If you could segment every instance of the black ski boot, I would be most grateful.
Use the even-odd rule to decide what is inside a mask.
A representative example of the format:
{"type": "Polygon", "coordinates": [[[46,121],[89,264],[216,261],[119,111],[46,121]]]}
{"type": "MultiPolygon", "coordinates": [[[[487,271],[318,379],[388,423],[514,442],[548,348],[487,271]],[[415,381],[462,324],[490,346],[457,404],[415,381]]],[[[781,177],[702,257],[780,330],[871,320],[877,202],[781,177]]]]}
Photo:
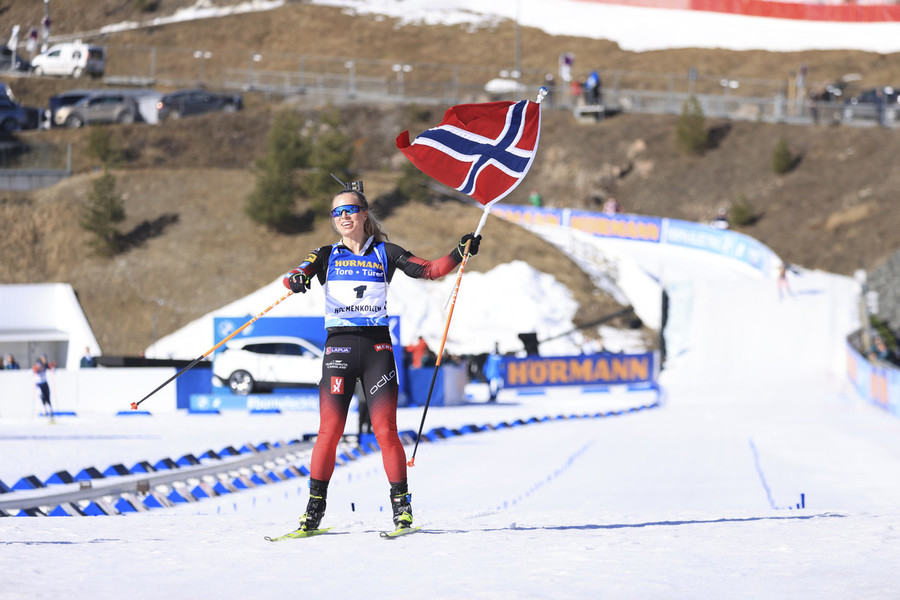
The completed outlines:
{"type": "Polygon", "coordinates": [[[304,531],[310,531],[318,529],[326,508],[326,501],[328,481],[317,480],[310,478],[309,481],[310,494],[306,511],[299,519],[300,525],[300,529],[304,531]]]}
{"type": "Polygon", "coordinates": [[[408,491],[408,485],[406,480],[396,483],[392,482],[390,491],[393,514],[393,522],[398,529],[411,527],[413,522],[413,517],[411,505],[411,495],[408,491]]]}

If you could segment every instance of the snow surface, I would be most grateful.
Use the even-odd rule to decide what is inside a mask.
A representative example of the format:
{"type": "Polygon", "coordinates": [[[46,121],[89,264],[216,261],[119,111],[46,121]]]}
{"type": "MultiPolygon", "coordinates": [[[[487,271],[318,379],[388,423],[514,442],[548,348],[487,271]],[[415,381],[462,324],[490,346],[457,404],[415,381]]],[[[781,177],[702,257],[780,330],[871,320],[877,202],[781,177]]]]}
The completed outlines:
{"type": "MultiPolygon", "coordinates": [[[[541,29],[552,35],[567,35],[615,41],[623,50],[638,52],[677,48],[717,48],[733,50],[763,50],[783,52],[811,50],[859,50],[883,53],[900,52],[900,23],[837,23],[741,16],[721,13],[636,7],[592,2],[588,0],[309,0],[310,4],[342,7],[351,13],[399,19],[400,26],[424,24],[466,25],[472,28],[489,27],[503,19],[517,20],[521,25],[541,29]]],[[[183,21],[278,9],[285,4],[284,0],[252,0],[232,6],[220,7],[207,0],[198,0],[195,6],[143,22],[123,22],[104,27],[101,32],[110,33],[183,21]]]]}
{"type": "MultiPolygon", "coordinates": [[[[0,598],[215,596],[268,598],[313,593],[326,597],[381,598],[405,593],[437,598],[621,598],[847,598],[894,598],[900,581],[896,565],[900,557],[900,421],[857,399],[834,362],[845,328],[853,325],[854,283],[845,277],[807,270],[791,281],[794,295],[779,300],[775,281],[735,270],[698,252],[654,252],[651,245],[597,240],[603,252],[636,256],[653,274],[672,283],[689,282],[691,303],[686,349],[670,359],[660,378],[665,392],[661,407],[615,417],[558,420],[421,444],[409,474],[416,520],[424,532],[400,540],[382,541],[375,533],[390,526],[386,481],[377,453],[336,469],[325,524],[337,527],[333,536],[271,544],[261,538],[290,530],[305,507],[306,488],[295,480],[175,508],[122,517],[90,518],[10,518],[0,520],[0,559],[6,566],[0,598]]],[[[280,415],[163,416],[61,419],[55,427],[34,421],[0,422],[4,478],[32,473],[45,477],[55,471],[201,453],[209,448],[291,439],[316,429],[317,415],[299,412],[280,415]]],[[[486,404],[484,387],[473,385],[473,402],[460,407],[431,407],[427,427],[501,423],[533,417],[588,414],[652,402],[651,392],[592,394],[573,389],[526,397],[504,389],[497,405],[486,404]]],[[[421,408],[400,410],[400,429],[418,429],[421,408]]]]}
{"type": "MultiPolygon", "coordinates": [[[[895,598],[900,587],[900,421],[857,399],[842,370],[843,336],[855,326],[856,286],[849,278],[809,270],[791,279],[794,295],[779,300],[775,280],[753,275],[696,252],[678,252],[635,243],[595,241],[602,253],[631,257],[675,291],[673,308],[682,318],[681,340],[659,379],[665,393],[659,408],[616,417],[557,420],[422,444],[409,474],[416,520],[424,532],[385,542],[374,533],[389,526],[387,485],[377,453],[336,469],[325,524],[335,526],[336,535],[272,544],[262,538],[292,529],[306,502],[303,482],[286,482],[184,506],[119,518],[0,518],[1,598],[317,597],[544,598],[895,598]]],[[[300,412],[277,415],[251,415],[63,418],[52,428],[40,420],[0,421],[0,478],[8,483],[32,473],[44,478],[56,471],[200,453],[209,448],[294,438],[316,429],[317,414],[300,412]]],[[[484,387],[472,386],[473,402],[459,407],[431,407],[427,427],[498,423],[544,416],[583,414],[648,403],[648,393],[590,394],[574,389],[527,397],[505,389],[496,405],[486,404],[484,387]]],[[[516,282],[495,274],[508,287],[487,297],[510,313],[544,314],[538,299],[517,295],[516,282]]],[[[559,313],[541,324],[549,332],[564,330],[573,309],[561,294],[559,313]]],[[[422,409],[402,409],[398,416],[401,429],[418,429],[422,409]]],[[[485,293],[471,272],[463,278],[460,299],[485,293]]],[[[278,296],[273,287],[246,301],[258,310],[278,296]]],[[[412,304],[430,305],[417,286],[403,291],[412,304]]],[[[196,344],[207,344],[211,331],[196,323],[196,344]]],[[[459,336],[476,341],[480,334],[463,325],[459,336]]],[[[548,2],[521,2],[523,14],[548,2]]],[[[551,28],[558,11],[545,14],[543,24],[551,28]]],[[[513,263],[510,279],[529,273],[513,263]]],[[[429,315],[421,325],[440,328],[429,315]]],[[[412,6],[399,0],[383,6],[412,6]]],[[[562,292],[548,283],[547,294],[562,292]]]]}

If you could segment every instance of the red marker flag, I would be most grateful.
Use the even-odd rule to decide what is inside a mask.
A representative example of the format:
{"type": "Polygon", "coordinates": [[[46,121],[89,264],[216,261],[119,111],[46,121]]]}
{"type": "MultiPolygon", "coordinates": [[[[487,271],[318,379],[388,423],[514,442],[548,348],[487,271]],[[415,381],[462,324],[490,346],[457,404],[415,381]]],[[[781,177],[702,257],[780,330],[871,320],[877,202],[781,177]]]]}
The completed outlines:
{"type": "Polygon", "coordinates": [[[540,104],[535,102],[524,100],[516,102],[508,101],[458,105],[448,108],[440,125],[423,132],[410,143],[408,130],[401,133],[396,140],[397,147],[420,170],[431,177],[472,197],[486,207],[500,200],[512,191],[526,175],[537,151],[540,129],[540,104]]]}

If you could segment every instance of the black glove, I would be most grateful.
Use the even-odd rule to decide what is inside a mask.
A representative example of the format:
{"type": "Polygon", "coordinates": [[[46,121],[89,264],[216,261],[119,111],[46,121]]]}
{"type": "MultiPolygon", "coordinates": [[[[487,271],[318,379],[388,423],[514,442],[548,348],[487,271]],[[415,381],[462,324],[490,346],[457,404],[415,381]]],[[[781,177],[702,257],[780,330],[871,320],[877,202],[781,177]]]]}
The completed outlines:
{"type": "Polygon", "coordinates": [[[305,293],[311,286],[311,281],[309,277],[302,273],[296,273],[289,278],[290,290],[295,293],[305,293]]]}
{"type": "Polygon", "coordinates": [[[478,253],[480,242],[482,238],[481,234],[475,237],[474,233],[467,233],[461,239],[458,248],[460,256],[464,256],[466,243],[470,241],[469,248],[469,255],[475,255],[478,253]]]}

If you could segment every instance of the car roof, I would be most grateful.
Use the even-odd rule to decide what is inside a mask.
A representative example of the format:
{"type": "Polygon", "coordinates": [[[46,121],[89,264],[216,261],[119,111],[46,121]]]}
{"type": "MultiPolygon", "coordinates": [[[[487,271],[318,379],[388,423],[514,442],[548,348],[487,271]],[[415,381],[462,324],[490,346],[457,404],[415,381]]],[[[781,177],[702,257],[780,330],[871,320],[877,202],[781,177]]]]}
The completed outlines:
{"type": "Polygon", "coordinates": [[[249,337],[244,337],[231,340],[225,345],[232,346],[244,346],[250,344],[279,343],[297,343],[301,340],[307,344],[314,347],[319,347],[317,344],[307,339],[296,336],[253,336],[249,337]]]}

